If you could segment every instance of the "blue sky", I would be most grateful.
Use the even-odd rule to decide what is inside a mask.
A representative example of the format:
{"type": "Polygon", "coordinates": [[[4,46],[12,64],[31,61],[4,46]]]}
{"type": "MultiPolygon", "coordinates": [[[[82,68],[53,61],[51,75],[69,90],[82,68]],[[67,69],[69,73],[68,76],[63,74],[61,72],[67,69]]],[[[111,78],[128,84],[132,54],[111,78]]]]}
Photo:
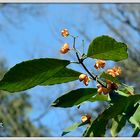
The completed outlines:
{"type": "MultiPolygon", "coordinates": [[[[92,38],[96,37],[103,34],[112,35],[107,29],[102,22],[101,22],[93,18],[96,13],[91,14],[91,10],[88,8],[88,4],[44,4],[42,6],[43,14],[40,16],[32,16],[29,14],[24,15],[21,20],[19,16],[19,23],[12,25],[9,23],[5,24],[7,20],[1,16],[0,17],[3,21],[4,31],[1,32],[0,37],[0,58],[5,58],[7,61],[8,68],[12,67],[17,63],[30,59],[44,57],[52,57],[64,59],[75,59],[70,54],[66,55],[59,54],[60,47],[66,42],[72,45],[72,39],[68,37],[69,38],[63,38],[59,35],[62,28],[68,28],[71,34],[75,35],[79,35],[75,27],[82,29],[84,28],[85,32],[92,38]]],[[[33,105],[33,111],[29,114],[31,119],[34,119],[47,109],[48,110],[45,116],[41,119],[41,123],[52,130],[51,132],[52,136],[60,136],[63,128],[64,128],[72,124],[72,121],[67,120],[67,110],[71,114],[77,111],[76,107],[69,109],[54,108],[50,108],[50,104],[59,96],[70,90],[69,86],[76,88],[83,87],[79,81],[75,81],[77,82],[72,82],[68,84],[59,85],[43,87],[36,87],[27,91],[31,96],[31,101],[33,105]]],[[[85,46],[86,46],[85,50],[87,49],[89,42],[81,34],[77,41],[77,46],[80,50],[81,48],[82,39],[85,39],[85,46]]],[[[86,112],[86,108],[92,108],[98,104],[88,103],[81,109],[86,112]]],[[[75,131],[71,133],[70,132],[69,136],[81,136],[81,131],[75,131]]],[[[79,116],[73,117],[74,121],[80,121],[80,114],[79,116]]],[[[81,67],[77,67],[74,65],[69,66],[74,69],[78,68],[82,73],[81,67]]],[[[13,13],[9,13],[10,18],[14,18],[13,13]]],[[[87,62],[87,66],[90,62],[94,63],[91,60],[87,62]]],[[[37,4],[32,8],[37,9],[37,4]]],[[[92,69],[93,65],[90,65],[89,68],[92,69]]],[[[89,86],[93,86],[92,82],[89,86]]],[[[37,121],[35,124],[38,125],[37,121]]]]}

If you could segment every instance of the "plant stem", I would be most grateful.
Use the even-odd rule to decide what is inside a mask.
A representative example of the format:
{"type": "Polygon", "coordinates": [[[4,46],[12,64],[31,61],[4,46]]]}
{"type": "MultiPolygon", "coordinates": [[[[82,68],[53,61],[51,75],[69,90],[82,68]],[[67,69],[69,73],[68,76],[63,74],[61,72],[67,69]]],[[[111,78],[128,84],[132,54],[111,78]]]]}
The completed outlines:
{"type": "MultiPolygon", "coordinates": [[[[76,56],[79,62],[90,76],[92,77],[92,79],[96,81],[101,85],[106,88],[107,87],[106,83],[101,80],[96,77],[98,76],[96,76],[90,72],[84,64],[83,61],[84,60],[80,58],[77,52],[77,50],[76,52],[76,56]]],[[[76,37],[73,37],[74,41],[73,42],[73,48],[76,50],[75,44],[76,37]]]]}
{"type": "Polygon", "coordinates": [[[82,40],[82,41],[83,53],[84,55],[84,40],[82,40]]]}

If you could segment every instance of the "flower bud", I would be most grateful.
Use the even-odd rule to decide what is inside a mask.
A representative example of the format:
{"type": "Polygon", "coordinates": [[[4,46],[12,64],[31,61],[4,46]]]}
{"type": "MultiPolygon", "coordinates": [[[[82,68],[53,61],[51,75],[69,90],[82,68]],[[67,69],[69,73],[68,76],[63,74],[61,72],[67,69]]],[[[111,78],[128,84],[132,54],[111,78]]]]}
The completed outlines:
{"type": "Polygon", "coordinates": [[[113,81],[107,80],[106,79],[107,84],[107,88],[109,91],[114,90],[115,90],[119,87],[118,86],[117,84],[112,82],[113,81]]]}
{"type": "Polygon", "coordinates": [[[90,80],[88,76],[87,75],[83,81],[86,86],[88,86],[88,84],[90,80]]]}
{"type": "Polygon", "coordinates": [[[87,114],[88,115],[83,115],[81,118],[81,120],[83,123],[87,121],[87,120],[90,121],[91,119],[91,115],[87,114]]]}
{"type": "Polygon", "coordinates": [[[68,52],[70,50],[69,45],[70,44],[65,43],[61,49],[60,50],[61,53],[64,54],[68,52]]]}
{"type": "Polygon", "coordinates": [[[114,77],[115,77],[120,75],[122,71],[120,67],[113,67],[112,69],[108,69],[107,72],[108,74],[113,76],[114,77]]]}
{"type": "Polygon", "coordinates": [[[105,61],[103,60],[97,60],[94,66],[96,69],[104,68],[105,66],[105,61]]]}
{"type": "Polygon", "coordinates": [[[79,80],[82,81],[88,76],[86,74],[82,74],[79,76],[79,80]]]}
{"type": "Polygon", "coordinates": [[[103,87],[102,86],[98,88],[97,92],[100,94],[103,92],[103,87]]]}
{"type": "Polygon", "coordinates": [[[99,88],[102,86],[99,84],[97,84],[96,87],[99,88]]]}
{"type": "Polygon", "coordinates": [[[103,87],[103,92],[104,94],[108,94],[109,90],[108,89],[103,87]]]}
{"type": "Polygon", "coordinates": [[[61,31],[61,35],[64,37],[66,37],[70,34],[69,33],[68,29],[64,29],[61,31]]]}
{"type": "Polygon", "coordinates": [[[118,85],[116,83],[112,83],[111,86],[112,91],[113,90],[117,90],[118,89],[118,85]]]}
{"type": "Polygon", "coordinates": [[[87,87],[88,85],[88,84],[90,80],[90,79],[86,74],[82,74],[79,76],[79,80],[82,81],[83,81],[83,82],[87,87]]]}

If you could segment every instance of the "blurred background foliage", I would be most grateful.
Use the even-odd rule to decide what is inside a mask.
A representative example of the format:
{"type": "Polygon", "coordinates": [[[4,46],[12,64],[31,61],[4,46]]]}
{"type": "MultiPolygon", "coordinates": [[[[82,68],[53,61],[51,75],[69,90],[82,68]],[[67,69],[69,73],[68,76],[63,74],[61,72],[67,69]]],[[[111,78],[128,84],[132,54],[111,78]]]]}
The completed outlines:
{"type": "MultiPolygon", "coordinates": [[[[30,95],[29,95],[25,92],[17,94],[11,94],[10,96],[10,93],[4,91],[0,91],[0,121],[2,124],[1,128],[0,129],[0,136],[8,137],[12,136],[17,137],[25,137],[44,136],[49,135],[48,131],[45,131],[48,129],[42,125],[37,126],[39,127],[34,126],[30,119],[29,118],[26,114],[32,109],[32,106],[29,100],[30,99],[30,95]]],[[[0,76],[1,78],[7,69],[5,67],[5,62],[4,60],[0,62],[0,76]]]]}
{"type": "MultiPolygon", "coordinates": [[[[85,39],[85,52],[91,40],[97,36],[104,34],[110,35],[118,40],[123,41],[128,45],[129,55],[129,59],[118,63],[108,62],[107,67],[111,67],[115,64],[123,67],[123,73],[120,78],[123,82],[134,86],[137,94],[140,90],[140,50],[139,46],[140,42],[140,4],[0,4],[0,56],[0,79],[8,69],[18,63],[25,60],[42,57],[52,57],[66,59],[76,60],[72,53],[65,55],[60,55],[59,50],[65,41],[72,44],[71,38],[65,39],[60,36],[61,29],[68,28],[72,34],[80,36],[77,42],[79,49],[81,49],[82,39],[85,39]]],[[[79,108],[75,107],[66,109],[60,108],[54,108],[50,107],[51,103],[59,96],[72,89],[76,89],[83,86],[78,80],[76,81],[65,84],[45,87],[36,87],[27,91],[14,94],[2,91],[0,91],[0,122],[4,124],[0,129],[0,136],[60,136],[64,128],[68,127],[72,123],[81,121],[81,116],[87,113],[91,114],[93,119],[107,107],[107,103],[86,103],[79,108]]],[[[125,128],[117,136],[131,136],[132,132],[132,127],[127,124],[125,128]]],[[[81,136],[85,127],[82,127],[69,134],[68,136],[81,136]]],[[[94,61],[89,60],[85,62],[92,72],[94,70],[94,61]]],[[[71,68],[84,72],[80,66],[70,65],[71,68]]],[[[95,87],[97,83],[91,82],[89,87],[95,87]]],[[[109,129],[106,136],[110,136],[109,129]]]]}

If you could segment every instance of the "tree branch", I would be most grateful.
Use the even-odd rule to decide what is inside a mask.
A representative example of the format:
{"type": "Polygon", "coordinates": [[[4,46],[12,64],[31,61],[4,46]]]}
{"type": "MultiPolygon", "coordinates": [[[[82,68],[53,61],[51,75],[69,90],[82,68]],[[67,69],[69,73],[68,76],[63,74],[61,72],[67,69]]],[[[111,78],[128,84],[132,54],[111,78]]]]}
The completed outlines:
{"type": "MultiPolygon", "coordinates": [[[[91,76],[92,79],[96,81],[101,85],[106,88],[107,88],[107,84],[101,80],[99,79],[98,78],[96,75],[92,74],[91,73],[84,64],[83,61],[83,59],[79,57],[78,53],[76,51],[76,56],[79,62],[83,67],[87,73],[91,76]]],[[[74,41],[73,42],[73,48],[76,49],[75,47],[75,43],[76,37],[73,37],[74,41]]]]}

